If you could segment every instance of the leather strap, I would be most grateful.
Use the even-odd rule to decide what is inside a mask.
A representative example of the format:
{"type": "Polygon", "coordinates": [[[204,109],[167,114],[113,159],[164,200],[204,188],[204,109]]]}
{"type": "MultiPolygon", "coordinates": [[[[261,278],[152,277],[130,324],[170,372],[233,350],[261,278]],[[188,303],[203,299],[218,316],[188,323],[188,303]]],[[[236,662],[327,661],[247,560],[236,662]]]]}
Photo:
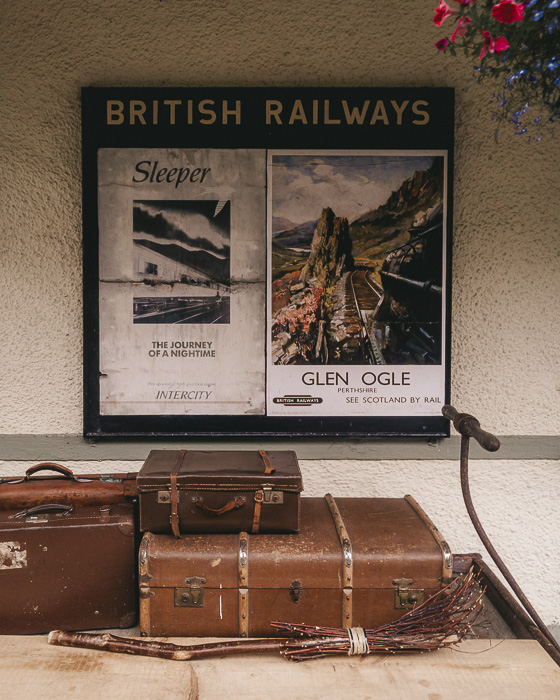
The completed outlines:
{"type": "Polygon", "coordinates": [[[171,507],[170,520],[172,531],[176,538],[181,538],[178,509],[179,495],[177,484],[177,475],[183,460],[186,451],[180,451],[173,469],[170,475],[170,497],[171,507]]]}
{"type": "Polygon", "coordinates": [[[254,514],[252,528],[252,533],[256,535],[259,531],[260,525],[260,520],[262,507],[262,503],[264,498],[264,491],[262,489],[255,491],[254,502],[255,500],[254,514]]]}
{"type": "Polygon", "coordinates": [[[268,455],[265,450],[258,450],[259,454],[264,463],[265,469],[265,475],[270,475],[274,473],[276,469],[272,464],[270,459],[268,455]]]}
{"type": "MultiPolygon", "coordinates": [[[[252,533],[255,534],[259,532],[262,506],[264,498],[264,491],[260,489],[255,492],[254,500],[255,502],[254,514],[252,528],[252,533]]],[[[264,475],[267,476],[273,474],[276,470],[274,466],[273,466],[269,457],[265,450],[257,450],[264,464],[265,468],[264,475]]]]}
{"type": "Polygon", "coordinates": [[[234,509],[242,507],[246,500],[242,497],[238,497],[233,499],[228,502],[222,507],[217,509],[211,508],[205,504],[202,497],[197,497],[195,501],[195,505],[200,508],[207,513],[216,516],[220,516],[234,509]]]}
{"type": "Polygon", "coordinates": [[[326,494],[324,497],[327,503],[341,544],[343,557],[342,578],[342,627],[346,629],[351,628],[352,622],[353,562],[352,545],[342,517],[334,499],[331,494],[326,494]]]}

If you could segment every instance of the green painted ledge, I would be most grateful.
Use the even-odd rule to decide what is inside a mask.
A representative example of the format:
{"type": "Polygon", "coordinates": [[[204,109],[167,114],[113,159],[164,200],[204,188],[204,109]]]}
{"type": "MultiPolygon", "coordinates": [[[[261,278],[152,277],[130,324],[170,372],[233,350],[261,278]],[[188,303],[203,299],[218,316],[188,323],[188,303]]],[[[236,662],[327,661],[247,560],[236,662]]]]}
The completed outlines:
{"type": "MultiPolygon", "coordinates": [[[[1,435],[0,440],[0,461],[143,461],[151,449],[175,449],[182,448],[210,450],[279,449],[294,449],[301,460],[333,459],[345,460],[459,460],[460,436],[437,440],[401,439],[309,439],[305,438],[258,440],[201,440],[169,439],[155,440],[110,438],[96,439],[86,439],[77,435],[1,435]]],[[[492,453],[483,451],[475,441],[471,441],[471,459],[543,460],[560,460],[560,436],[500,436],[501,446],[499,451],[492,453]]]]}

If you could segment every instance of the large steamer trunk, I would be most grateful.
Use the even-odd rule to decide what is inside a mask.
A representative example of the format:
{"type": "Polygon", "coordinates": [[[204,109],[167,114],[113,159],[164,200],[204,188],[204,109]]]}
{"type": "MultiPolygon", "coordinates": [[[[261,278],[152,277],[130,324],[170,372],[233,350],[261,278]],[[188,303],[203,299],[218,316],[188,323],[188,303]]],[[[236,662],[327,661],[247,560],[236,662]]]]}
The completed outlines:
{"type": "Polygon", "coordinates": [[[301,498],[302,524],[299,535],[187,535],[180,539],[165,535],[145,534],[140,549],[140,629],[145,636],[278,636],[278,632],[269,625],[272,620],[345,628],[356,626],[370,628],[396,619],[442,587],[452,576],[452,555],[440,534],[413,498],[333,498],[328,495],[323,498],[301,498]]]}
{"type": "Polygon", "coordinates": [[[0,634],[35,634],[48,632],[53,629],[70,630],[97,629],[134,626],[136,620],[137,584],[135,534],[132,505],[124,505],[72,507],[60,504],[45,504],[21,511],[0,511],[0,634]]]}

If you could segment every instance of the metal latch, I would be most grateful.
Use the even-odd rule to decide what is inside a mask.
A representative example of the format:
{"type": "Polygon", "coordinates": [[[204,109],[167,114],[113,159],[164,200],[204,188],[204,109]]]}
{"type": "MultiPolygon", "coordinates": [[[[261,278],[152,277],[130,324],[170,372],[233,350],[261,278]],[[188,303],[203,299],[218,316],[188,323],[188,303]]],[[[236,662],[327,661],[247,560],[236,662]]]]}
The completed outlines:
{"type": "Polygon", "coordinates": [[[397,579],[392,582],[397,588],[395,591],[395,609],[411,609],[424,602],[425,593],[424,589],[417,589],[409,588],[415,581],[408,579],[397,579]]]}
{"type": "Polygon", "coordinates": [[[169,490],[163,490],[157,492],[157,502],[160,503],[170,503],[171,498],[169,490]]]}
{"type": "Polygon", "coordinates": [[[175,588],[174,595],[174,603],[175,607],[193,607],[200,608],[204,606],[204,590],[201,586],[206,583],[206,579],[198,577],[185,578],[188,588],[175,588]]]}
{"type": "Polygon", "coordinates": [[[291,598],[294,603],[298,603],[303,594],[303,586],[299,580],[294,580],[291,584],[289,590],[291,598]]]}
{"type": "Polygon", "coordinates": [[[267,504],[283,504],[283,495],[284,495],[282,491],[275,491],[271,490],[264,486],[263,491],[263,498],[262,503],[267,504]]]}

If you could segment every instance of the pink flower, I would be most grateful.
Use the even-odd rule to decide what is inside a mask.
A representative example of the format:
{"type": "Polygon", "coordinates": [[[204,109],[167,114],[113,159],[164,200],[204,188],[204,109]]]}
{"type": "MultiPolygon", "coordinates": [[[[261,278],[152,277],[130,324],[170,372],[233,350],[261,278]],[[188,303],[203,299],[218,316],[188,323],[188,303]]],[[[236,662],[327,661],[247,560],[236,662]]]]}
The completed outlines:
{"type": "Polygon", "coordinates": [[[454,14],[458,14],[458,11],[452,9],[446,4],[445,0],[440,0],[438,6],[434,10],[435,16],[433,21],[436,26],[441,26],[446,19],[454,14]]]}
{"type": "Polygon", "coordinates": [[[522,3],[515,2],[514,0],[500,0],[497,5],[494,6],[491,13],[493,18],[500,22],[508,24],[523,20],[524,14],[524,7],[522,3]]]}
{"type": "Polygon", "coordinates": [[[509,43],[505,37],[499,37],[494,41],[491,40],[489,49],[491,53],[499,54],[505,51],[510,47],[509,43]]]}
{"type": "Polygon", "coordinates": [[[482,59],[487,53],[487,52],[499,54],[507,50],[510,46],[507,40],[503,37],[499,37],[496,39],[492,38],[489,32],[485,31],[480,31],[484,38],[484,42],[478,59],[482,59]]]}
{"type": "Polygon", "coordinates": [[[468,17],[464,16],[459,18],[455,29],[453,33],[450,38],[450,41],[453,42],[458,38],[464,37],[467,32],[467,26],[472,20],[468,17]]]}
{"type": "Polygon", "coordinates": [[[449,43],[449,41],[445,38],[443,38],[439,40],[434,44],[439,51],[444,52],[447,47],[449,43]]]}
{"type": "Polygon", "coordinates": [[[482,59],[487,53],[487,48],[488,44],[492,41],[490,33],[487,31],[481,31],[481,35],[482,34],[484,38],[484,42],[480,52],[479,59],[482,59]]]}
{"type": "Polygon", "coordinates": [[[453,0],[456,2],[460,4],[461,6],[466,7],[467,7],[475,2],[477,0],[453,0]]]}

